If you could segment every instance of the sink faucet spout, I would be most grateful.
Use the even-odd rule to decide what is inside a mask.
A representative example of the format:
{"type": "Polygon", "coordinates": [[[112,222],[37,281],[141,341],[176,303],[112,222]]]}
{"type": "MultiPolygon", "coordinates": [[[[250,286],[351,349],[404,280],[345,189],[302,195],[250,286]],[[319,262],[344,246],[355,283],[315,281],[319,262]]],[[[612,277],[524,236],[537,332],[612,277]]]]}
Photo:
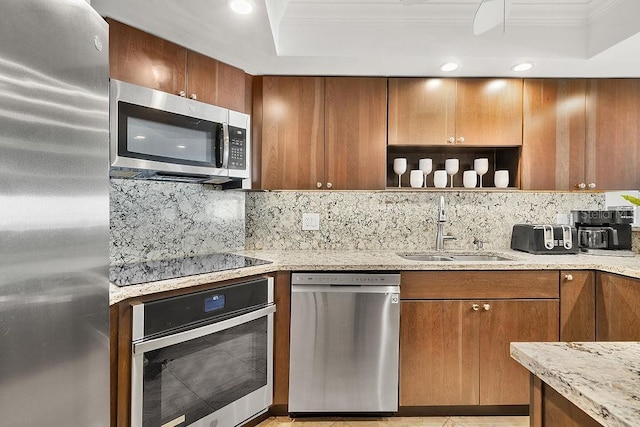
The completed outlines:
{"type": "Polygon", "coordinates": [[[446,222],[445,205],[444,196],[440,196],[439,207],[438,212],[439,210],[437,226],[436,243],[436,251],[443,251],[444,247],[444,240],[451,240],[455,239],[455,237],[444,234],[444,226],[446,222]]]}

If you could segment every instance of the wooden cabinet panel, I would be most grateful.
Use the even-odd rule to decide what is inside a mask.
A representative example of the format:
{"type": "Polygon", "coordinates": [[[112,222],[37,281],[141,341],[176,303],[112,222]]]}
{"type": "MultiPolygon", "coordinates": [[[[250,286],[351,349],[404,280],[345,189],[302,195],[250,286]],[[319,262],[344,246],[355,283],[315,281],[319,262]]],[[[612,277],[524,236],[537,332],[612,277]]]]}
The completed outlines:
{"type": "Polygon", "coordinates": [[[595,341],[595,300],[595,273],[592,271],[560,271],[560,341],[595,341]]]}
{"type": "Polygon", "coordinates": [[[325,106],[325,178],[328,189],[373,190],[384,189],[386,185],[386,78],[332,77],[326,79],[325,106]]]}
{"type": "Polygon", "coordinates": [[[268,77],[262,77],[262,100],[261,181],[262,189],[315,189],[318,182],[323,182],[324,174],[324,78],[308,77],[268,77]]]}
{"type": "Polygon", "coordinates": [[[567,399],[552,388],[544,383],[542,383],[542,394],[543,396],[540,427],[601,427],[601,424],[595,420],[567,399]]]}
{"type": "Polygon", "coordinates": [[[523,83],[522,79],[459,79],[457,83],[456,112],[456,138],[464,137],[462,145],[469,146],[477,145],[492,146],[515,146],[522,145],[522,91],[523,83]]]}
{"type": "Polygon", "coordinates": [[[598,272],[596,276],[596,341],[640,341],[640,303],[640,280],[607,273],[598,272]]]}
{"type": "Polygon", "coordinates": [[[529,403],[529,372],[510,357],[510,342],[535,341],[557,341],[559,334],[559,300],[500,300],[496,301],[486,301],[481,304],[480,317],[480,405],[509,405],[529,403]]]}
{"type": "Polygon", "coordinates": [[[414,78],[390,78],[388,84],[388,145],[446,145],[448,139],[455,137],[455,115],[456,79],[414,78]]]}
{"type": "Polygon", "coordinates": [[[460,298],[464,299],[475,298],[559,298],[558,272],[551,270],[545,271],[457,271],[401,272],[401,299],[453,299],[460,298]]]}
{"type": "Polygon", "coordinates": [[[566,190],[575,189],[577,184],[585,182],[586,116],[585,106],[586,98],[586,79],[525,79],[524,86],[522,168],[521,169],[521,188],[527,190],[566,190]]]}
{"type": "Polygon", "coordinates": [[[110,48],[109,58],[110,62],[110,77],[116,79],[170,93],[176,94],[185,89],[186,57],[186,49],[182,47],[114,20],[108,19],[109,26],[110,48]]]}
{"type": "Polygon", "coordinates": [[[193,51],[187,51],[187,73],[186,96],[191,97],[195,95],[198,101],[216,105],[217,91],[217,72],[216,68],[218,63],[216,60],[193,51]]]}
{"type": "Polygon", "coordinates": [[[290,342],[290,272],[284,271],[276,273],[275,281],[274,300],[277,308],[274,318],[274,367],[273,405],[287,405],[289,392],[289,364],[290,342]]]}
{"type": "Polygon", "coordinates": [[[589,79],[587,89],[587,102],[586,177],[587,183],[596,183],[596,188],[601,190],[639,188],[640,184],[640,128],[640,79],[589,79]]]}
{"type": "Polygon", "coordinates": [[[245,111],[245,75],[244,71],[240,69],[216,60],[216,95],[214,104],[236,111],[250,113],[250,111],[245,111]]]}
{"type": "Polygon", "coordinates": [[[471,301],[403,301],[401,306],[400,349],[400,406],[449,405],[476,405],[479,399],[478,368],[478,313],[473,311],[471,301]]]}

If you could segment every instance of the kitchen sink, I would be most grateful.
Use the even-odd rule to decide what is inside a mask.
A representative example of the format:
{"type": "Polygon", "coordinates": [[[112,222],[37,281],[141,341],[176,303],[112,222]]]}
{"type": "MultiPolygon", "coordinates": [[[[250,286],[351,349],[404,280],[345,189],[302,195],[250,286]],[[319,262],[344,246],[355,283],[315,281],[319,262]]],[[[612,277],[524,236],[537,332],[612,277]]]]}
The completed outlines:
{"type": "Polygon", "coordinates": [[[513,259],[497,255],[487,254],[444,254],[440,255],[434,254],[424,254],[398,253],[399,256],[408,260],[415,261],[422,261],[426,262],[433,261],[437,262],[442,261],[476,261],[484,262],[507,261],[513,259]]]}

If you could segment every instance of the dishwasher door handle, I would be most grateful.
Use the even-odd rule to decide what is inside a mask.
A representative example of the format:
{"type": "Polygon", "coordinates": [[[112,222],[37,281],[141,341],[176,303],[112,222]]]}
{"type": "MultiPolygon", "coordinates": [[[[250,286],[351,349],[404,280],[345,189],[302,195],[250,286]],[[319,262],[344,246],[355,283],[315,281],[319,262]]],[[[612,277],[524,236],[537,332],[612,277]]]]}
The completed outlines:
{"type": "Polygon", "coordinates": [[[398,294],[400,291],[400,287],[396,285],[387,286],[365,285],[292,285],[291,289],[292,293],[358,293],[381,294],[398,294]]]}

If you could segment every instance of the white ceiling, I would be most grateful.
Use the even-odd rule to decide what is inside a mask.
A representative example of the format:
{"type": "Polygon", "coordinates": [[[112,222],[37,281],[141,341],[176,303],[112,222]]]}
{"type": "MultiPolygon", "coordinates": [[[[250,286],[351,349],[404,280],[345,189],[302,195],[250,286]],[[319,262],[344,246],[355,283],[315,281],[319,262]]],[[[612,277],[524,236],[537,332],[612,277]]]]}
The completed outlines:
{"type": "Polygon", "coordinates": [[[243,69],[251,74],[429,76],[622,77],[640,77],[640,0],[514,0],[504,27],[500,25],[481,35],[474,36],[472,30],[473,17],[482,0],[424,0],[410,6],[403,5],[400,0],[256,0],[257,12],[246,16],[236,15],[226,7],[226,0],[91,0],[92,5],[102,14],[243,69]],[[520,61],[532,61],[536,66],[525,74],[511,71],[511,66],[520,61]],[[447,61],[459,62],[461,68],[451,73],[444,73],[438,68],[447,61]]]}

